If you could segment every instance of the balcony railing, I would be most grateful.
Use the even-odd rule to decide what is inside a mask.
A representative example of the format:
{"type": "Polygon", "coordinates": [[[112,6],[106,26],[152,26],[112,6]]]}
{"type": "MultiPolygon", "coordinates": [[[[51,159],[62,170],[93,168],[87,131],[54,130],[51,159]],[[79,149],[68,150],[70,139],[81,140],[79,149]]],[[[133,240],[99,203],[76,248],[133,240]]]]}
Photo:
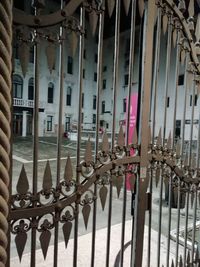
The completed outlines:
{"type": "MultiPolygon", "coordinates": [[[[17,98],[13,98],[13,106],[23,107],[34,108],[34,100],[30,100],[17,98]]],[[[39,108],[44,108],[44,103],[43,101],[39,101],[39,108]]]]}

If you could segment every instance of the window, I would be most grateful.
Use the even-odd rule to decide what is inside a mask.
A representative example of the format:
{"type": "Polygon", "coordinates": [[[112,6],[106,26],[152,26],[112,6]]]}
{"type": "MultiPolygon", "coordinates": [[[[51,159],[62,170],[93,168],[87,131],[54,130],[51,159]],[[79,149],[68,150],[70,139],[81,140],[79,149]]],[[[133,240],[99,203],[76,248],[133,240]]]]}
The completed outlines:
{"type": "Polygon", "coordinates": [[[124,98],[123,101],[123,112],[126,112],[126,98],[124,98]]]}
{"type": "Polygon", "coordinates": [[[195,101],[194,105],[197,106],[197,103],[198,97],[199,96],[195,95],[195,101]]]}
{"type": "Polygon", "coordinates": [[[87,58],[86,49],[84,49],[83,56],[84,60],[85,59],[87,58]]]}
{"type": "Polygon", "coordinates": [[[84,93],[82,93],[82,108],[84,108],[84,93]]]}
{"type": "Polygon", "coordinates": [[[85,80],[85,69],[83,69],[83,77],[85,80]]]}
{"type": "Polygon", "coordinates": [[[94,80],[96,83],[97,79],[97,73],[95,71],[94,76],[94,80]]]}
{"type": "Polygon", "coordinates": [[[52,128],[53,116],[49,116],[48,114],[47,119],[47,131],[52,131],[52,128]]]}
{"type": "Polygon", "coordinates": [[[98,55],[96,54],[95,53],[94,58],[95,63],[99,62],[98,61],[98,55]]]}
{"type": "Polygon", "coordinates": [[[17,75],[13,75],[13,97],[16,98],[22,98],[23,94],[23,80],[21,76],[17,75]]]}
{"type": "Polygon", "coordinates": [[[53,83],[50,82],[48,85],[48,103],[53,103],[53,97],[54,91],[54,87],[53,83]]]}
{"type": "Polygon", "coordinates": [[[95,124],[96,122],[96,114],[93,114],[93,116],[92,123],[95,124]]]}
{"type": "Polygon", "coordinates": [[[96,95],[94,95],[93,98],[93,109],[96,110],[96,95]]]}
{"type": "Polygon", "coordinates": [[[68,74],[73,74],[73,58],[70,56],[68,56],[68,60],[67,69],[68,74]]]}
{"type": "Polygon", "coordinates": [[[85,122],[84,121],[84,113],[81,113],[81,123],[85,122]]]}
{"type": "Polygon", "coordinates": [[[72,90],[71,86],[70,88],[69,86],[67,89],[66,101],[66,105],[68,106],[71,106],[72,90]]]}
{"type": "Polygon", "coordinates": [[[107,66],[104,66],[103,68],[103,72],[106,72],[107,70],[107,66]]]}
{"type": "Polygon", "coordinates": [[[30,63],[34,63],[34,46],[31,46],[30,48],[29,61],[30,63]]]}
{"type": "MultiPolygon", "coordinates": [[[[197,106],[197,102],[198,98],[196,94],[195,97],[194,102],[194,106],[197,106]]],[[[192,106],[193,105],[192,96],[191,94],[190,96],[190,106],[192,106]]]]}
{"type": "Polygon", "coordinates": [[[33,100],[34,98],[34,79],[32,78],[29,79],[28,88],[28,98],[29,100],[33,100]]]}
{"type": "Polygon", "coordinates": [[[170,101],[170,97],[167,97],[167,107],[169,107],[170,101]]]}
{"type": "Polygon", "coordinates": [[[129,75],[127,74],[125,75],[124,76],[124,85],[127,86],[128,84],[129,75]]]}
{"type": "Polygon", "coordinates": [[[178,85],[184,85],[184,75],[179,75],[178,81],[178,85]]]}
{"type": "Polygon", "coordinates": [[[102,113],[105,113],[105,101],[102,101],[102,113]]]}
{"type": "Polygon", "coordinates": [[[104,78],[103,83],[103,89],[106,89],[106,80],[104,78]]]}

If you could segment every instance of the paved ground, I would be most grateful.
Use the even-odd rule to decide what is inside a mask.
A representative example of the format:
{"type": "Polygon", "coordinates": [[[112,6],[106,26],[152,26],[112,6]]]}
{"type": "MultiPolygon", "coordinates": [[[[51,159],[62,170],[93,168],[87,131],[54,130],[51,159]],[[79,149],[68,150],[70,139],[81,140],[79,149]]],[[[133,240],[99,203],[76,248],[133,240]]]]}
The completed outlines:
{"type": "MultiPolygon", "coordinates": [[[[32,154],[32,142],[31,138],[15,138],[13,146],[13,179],[12,188],[13,192],[16,192],[16,185],[22,165],[24,164],[30,184],[30,188],[31,190],[33,161],[32,154]]],[[[38,183],[38,188],[41,188],[45,166],[47,159],[50,161],[51,170],[54,183],[56,179],[56,138],[40,138],[39,143],[38,183]]],[[[119,250],[121,227],[120,223],[122,216],[123,197],[121,192],[119,199],[117,196],[116,190],[114,187],[113,198],[112,223],[111,244],[111,267],[119,250]]],[[[106,232],[108,208],[108,200],[106,204],[105,211],[102,211],[99,199],[97,205],[97,237],[98,241],[97,252],[97,261],[95,267],[104,264],[104,259],[106,239],[106,232]]],[[[89,220],[88,229],[85,231],[82,215],[80,212],[79,231],[80,238],[79,255],[84,256],[79,259],[79,266],[89,266],[89,251],[91,247],[92,212],[89,220]]],[[[152,207],[153,211],[152,220],[152,255],[154,255],[157,247],[158,212],[159,202],[159,187],[156,189],[154,184],[153,202],[152,207]]],[[[66,251],[64,249],[63,236],[61,227],[60,225],[59,238],[60,243],[59,248],[60,253],[59,257],[61,261],[58,266],[72,266],[72,258],[73,230],[71,236],[71,240],[66,251]],[[63,262],[67,259],[67,265],[63,262]]],[[[75,167],[76,157],[76,143],[63,139],[61,157],[61,176],[62,178],[67,156],[70,155],[70,156],[75,167]]],[[[12,237],[11,258],[12,256],[11,266],[24,266],[29,266],[28,261],[30,257],[30,237],[28,239],[23,258],[21,265],[16,257],[17,254],[14,242],[14,237],[12,237]]],[[[162,255],[163,259],[165,259],[166,245],[166,239],[168,227],[168,208],[165,202],[163,200],[162,215],[162,246],[165,251],[162,255]]],[[[127,222],[126,233],[126,241],[131,240],[131,212],[130,208],[131,204],[131,195],[128,191],[127,202],[127,209],[126,218],[127,222]]],[[[52,266],[52,252],[53,248],[51,245],[48,252],[47,262],[43,262],[40,250],[37,258],[38,262],[37,266],[52,266]]],[[[172,208],[171,230],[176,229],[177,221],[177,210],[172,208]]],[[[181,212],[181,226],[185,223],[184,208],[181,212]]],[[[128,263],[130,250],[127,248],[125,258],[126,262],[125,267],[126,267],[128,263]]],[[[83,142],[81,146],[81,156],[84,157],[85,142],[83,142]]],[[[171,255],[173,256],[175,250],[172,241],[171,249],[172,248],[171,255]]],[[[39,236],[37,242],[37,248],[40,249],[39,236]]],[[[53,231],[50,244],[53,245],[53,231]]],[[[189,223],[192,223],[192,216],[190,216],[189,223]]],[[[148,215],[145,222],[148,224],[148,215]]],[[[199,219],[199,212],[197,215],[197,219],[199,219]]],[[[151,266],[155,266],[154,261],[151,266]]]]}

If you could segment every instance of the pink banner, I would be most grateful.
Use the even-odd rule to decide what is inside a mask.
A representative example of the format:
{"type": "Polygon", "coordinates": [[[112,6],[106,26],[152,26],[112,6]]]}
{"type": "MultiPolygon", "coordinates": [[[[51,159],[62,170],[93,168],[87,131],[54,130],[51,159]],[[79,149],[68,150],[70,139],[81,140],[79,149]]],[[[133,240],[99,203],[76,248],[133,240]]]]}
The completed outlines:
{"type": "MultiPolygon", "coordinates": [[[[130,145],[133,141],[133,138],[134,132],[136,125],[137,113],[138,95],[138,93],[134,93],[131,95],[130,104],[130,122],[129,126],[128,141],[130,145]]],[[[128,98],[126,98],[126,116],[125,120],[127,123],[128,117],[128,98]]],[[[129,178],[130,180],[130,175],[128,175],[127,178],[127,190],[130,190],[130,185],[129,178]]],[[[134,153],[133,149],[130,153],[132,156],[134,153]]]]}

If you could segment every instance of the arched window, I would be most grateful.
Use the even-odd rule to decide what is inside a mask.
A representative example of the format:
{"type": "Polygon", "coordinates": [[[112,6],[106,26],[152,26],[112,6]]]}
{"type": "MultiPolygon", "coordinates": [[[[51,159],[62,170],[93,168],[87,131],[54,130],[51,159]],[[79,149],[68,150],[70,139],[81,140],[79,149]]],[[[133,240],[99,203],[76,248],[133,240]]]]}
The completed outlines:
{"type": "Polygon", "coordinates": [[[32,78],[29,79],[28,88],[28,98],[29,100],[33,100],[34,98],[34,79],[32,78]]]}
{"type": "Polygon", "coordinates": [[[48,85],[48,103],[53,103],[54,91],[54,85],[51,81],[48,85]]]}
{"type": "Polygon", "coordinates": [[[13,97],[16,98],[21,98],[22,100],[23,92],[23,80],[21,76],[17,75],[13,75],[13,97]]]}
{"type": "Polygon", "coordinates": [[[71,86],[70,88],[69,86],[67,89],[66,103],[67,106],[71,106],[72,90],[71,86]]]}

